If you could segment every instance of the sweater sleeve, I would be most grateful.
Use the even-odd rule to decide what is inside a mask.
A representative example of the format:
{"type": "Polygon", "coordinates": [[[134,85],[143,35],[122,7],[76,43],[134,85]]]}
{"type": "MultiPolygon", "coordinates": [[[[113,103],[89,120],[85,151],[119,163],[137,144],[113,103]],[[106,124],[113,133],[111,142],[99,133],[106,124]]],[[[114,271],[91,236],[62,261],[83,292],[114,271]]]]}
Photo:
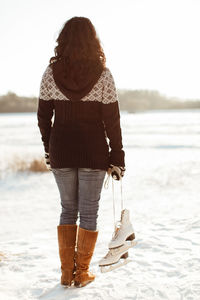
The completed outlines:
{"type": "Polygon", "coordinates": [[[118,97],[113,76],[109,69],[107,68],[105,73],[104,82],[103,92],[102,109],[102,121],[103,121],[106,134],[109,140],[109,145],[111,150],[109,154],[109,160],[110,164],[112,164],[116,166],[120,166],[125,167],[125,153],[123,149],[122,138],[121,128],[120,123],[120,113],[118,97]]]}
{"type": "Polygon", "coordinates": [[[42,77],[41,83],[40,86],[40,91],[38,104],[37,113],[38,125],[40,130],[42,142],[43,142],[45,152],[49,153],[49,141],[52,123],[52,118],[53,114],[54,106],[53,100],[50,98],[50,94],[48,88],[48,74],[49,68],[48,66],[42,77]]]}

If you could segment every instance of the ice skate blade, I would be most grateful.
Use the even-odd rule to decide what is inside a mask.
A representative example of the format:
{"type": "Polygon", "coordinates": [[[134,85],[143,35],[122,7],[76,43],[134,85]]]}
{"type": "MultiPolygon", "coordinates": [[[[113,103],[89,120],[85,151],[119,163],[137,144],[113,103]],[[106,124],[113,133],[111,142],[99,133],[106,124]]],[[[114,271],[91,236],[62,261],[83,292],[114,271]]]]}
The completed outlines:
{"type": "Polygon", "coordinates": [[[131,247],[133,247],[137,245],[137,241],[136,240],[132,240],[131,243],[131,247]]]}
{"type": "Polygon", "coordinates": [[[112,271],[121,267],[124,265],[128,264],[128,263],[132,261],[129,259],[123,259],[123,261],[120,261],[114,264],[102,266],[100,266],[101,273],[106,273],[112,271]]]}

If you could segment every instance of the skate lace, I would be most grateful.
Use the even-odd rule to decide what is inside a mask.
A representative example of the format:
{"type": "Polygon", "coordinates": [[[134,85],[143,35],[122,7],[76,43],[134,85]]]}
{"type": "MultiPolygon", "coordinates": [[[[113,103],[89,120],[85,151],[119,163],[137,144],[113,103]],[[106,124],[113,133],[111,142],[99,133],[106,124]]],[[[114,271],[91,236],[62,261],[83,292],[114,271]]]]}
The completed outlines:
{"type": "Polygon", "coordinates": [[[117,253],[116,249],[110,249],[106,255],[103,257],[106,259],[114,255],[115,255],[116,251],[117,253]]]}
{"type": "Polygon", "coordinates": [[[114,232],[112,237],[112,241],[115,240],[119,233],[119,230],[121,226],[121,221],[118,221],[116,224],[115,228],[116,228],[114,232]]]}
{"type": "Polygon", "coordinates": [[[111,252],[109,251],[104,257],[104,259],[106,259],[111,256],[112,256],[111,252]]]}

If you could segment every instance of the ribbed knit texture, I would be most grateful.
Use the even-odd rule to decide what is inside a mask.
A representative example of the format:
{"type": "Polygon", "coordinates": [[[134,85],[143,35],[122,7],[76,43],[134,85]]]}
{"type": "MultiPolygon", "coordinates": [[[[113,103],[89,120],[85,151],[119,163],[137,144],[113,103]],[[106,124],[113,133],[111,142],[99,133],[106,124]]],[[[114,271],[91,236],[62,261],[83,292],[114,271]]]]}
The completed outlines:
{"type": "Polygon", "coordinates": [[[45,152],[48,152],[50,157],[50,164],[52,168],[79,167],[108,170],[109,163],[118,166],[125,166],[124,158],[125,154],[123,150],[120,122],[119,102],[113,77],[108,67],[103,71],[99,79],[88,94],[78,101],[73,101],[67,98],[59,89],[56,85],[53,76],[51,66],[48,66],[43,75],[40,88],[40,92],[37,115],[38,119],[38,124],[41,134],[45,152]],[[54,121],[51,120],[54,115],[54,121]]]}

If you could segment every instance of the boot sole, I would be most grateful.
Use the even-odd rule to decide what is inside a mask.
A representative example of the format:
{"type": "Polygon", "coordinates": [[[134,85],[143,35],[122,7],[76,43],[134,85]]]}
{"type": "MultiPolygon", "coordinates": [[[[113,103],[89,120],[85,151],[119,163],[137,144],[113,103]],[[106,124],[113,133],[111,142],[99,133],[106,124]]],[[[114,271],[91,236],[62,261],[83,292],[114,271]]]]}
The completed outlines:
{"type": "Polygon", "coordinates": [[[80,288],[85,286],[92,282],[93,280],[85,282],[84,283],[76,282],[74,284],[75,287],[80,288]]]}

